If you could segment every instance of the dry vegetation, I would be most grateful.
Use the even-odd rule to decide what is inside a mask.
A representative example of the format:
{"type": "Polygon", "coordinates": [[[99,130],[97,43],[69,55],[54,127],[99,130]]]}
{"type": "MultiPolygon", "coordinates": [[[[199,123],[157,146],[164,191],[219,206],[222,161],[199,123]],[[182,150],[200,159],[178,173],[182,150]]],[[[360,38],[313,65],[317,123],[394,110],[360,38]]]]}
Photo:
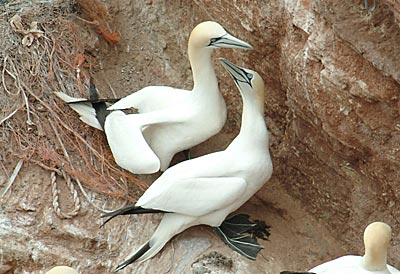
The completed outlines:
{"type": "Polygon", "coordinates": [[[0,97],[0,140],[2,144],[0,150],[2,171],[10,178],[6,165],[3,161],[13,159],[14,164],[20,160],[36,164],[58,175],[66,174],[66,178],[72,177],[79,186],[84,185],[95,191],[116,197],[132,200],[134,189],[127,186],[131,182],[142,190],[147,187],[140,180],[116,166],[109,150],[103,133],[84,125],[71,110],[53,95],[53,91],[62,91],[72,96],[86,97],[91,73],[97,64],[89,43],[81,33],[82,27],[93,27],[111,46],[119,41],[119,33],[111,31],[107,24],[107,9],[97,0],[91,1],[51,1],[34,4],[25,3],[0,2],[0,17],[2,38],[0,42],[0,68],[1,74],[0,97]]]}

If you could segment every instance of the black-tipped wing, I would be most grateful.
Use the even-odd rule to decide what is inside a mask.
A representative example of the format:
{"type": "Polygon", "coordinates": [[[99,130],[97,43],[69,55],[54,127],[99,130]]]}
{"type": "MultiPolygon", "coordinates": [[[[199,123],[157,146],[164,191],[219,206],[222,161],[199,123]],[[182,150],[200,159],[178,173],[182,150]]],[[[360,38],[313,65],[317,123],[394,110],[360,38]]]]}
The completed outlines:
{"type": "Polygon", "coordinates": [[[130,258],[119,265],[117,267],[115,270],[115,272],[121,270],[130,264],[134,262],[138,259],[150,249],[150,243],[148,242],[145,244],[131,257],[130,258]]]}
{"type": "Polygon", "coordinates": [[[243,178],[222,176],[218,177],[192,177],[179,179],[174,176],[175,174],[179,175],[180,172],[185,172],[186,169],[196,168],[197,165],[202,165],[209,168],[209,172],[216,174],[224,172],[219,170],[213,171],[220,167],[220,164],[212,165],[213,162],[218,162],[221,158],[210,155],[197,158],[193,160],[184,162],[168,170],[172,171],[167,176],[163,175],[153,183],[137,202],[138,205],[148,208],[153,208],[191,216],[202,216],[223,208],[235,202],[245,191],[247,184],[243,178]]]}
{"type": "Polygon", "coordinates": [[[101,218],[109,217],[108,218],[101,226],[102,227],[103,226],[115,217],[121,215],[141,214],[158,213],[166,213],[165,211],[152,209],[148,209],[136,206],[132,204],[117,210],[101,215],[101,218]]]}

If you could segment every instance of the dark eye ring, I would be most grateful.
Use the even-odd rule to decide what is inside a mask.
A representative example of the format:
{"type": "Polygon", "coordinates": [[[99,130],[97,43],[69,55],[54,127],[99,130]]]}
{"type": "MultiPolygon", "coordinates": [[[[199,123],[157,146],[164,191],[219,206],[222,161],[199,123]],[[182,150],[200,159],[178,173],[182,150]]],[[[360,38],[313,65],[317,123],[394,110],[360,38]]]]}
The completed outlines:
{"type": "Polygon", "coordinates": [[[246,74],[248,75],[246,75],[249,80],[251,80],[253,78],[253,74],[249,73],[246,74]]]}
{"type": "Polygon", "coordinates": [[[211,38],[210,41],[212,43],[214,43],[218,41],[218,39],[216,38],[211,38]]]}

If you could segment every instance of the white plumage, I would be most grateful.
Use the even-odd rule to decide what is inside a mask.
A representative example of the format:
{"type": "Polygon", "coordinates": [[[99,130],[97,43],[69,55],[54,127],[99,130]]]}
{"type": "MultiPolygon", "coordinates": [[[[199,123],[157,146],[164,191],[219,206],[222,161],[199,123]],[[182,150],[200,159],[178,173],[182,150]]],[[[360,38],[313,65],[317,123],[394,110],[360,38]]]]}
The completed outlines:
{"type": "Polygon", "coordinates": [[[70,267],[66,266],[56,266],[44,274],[78,274],[78,272],[74,269],[70,267]]]}
{"type": "MultiPolygon", "coordinates": [[[[188,149],[206,140],[220,131],[226,121],[226,106],[223,98],[218,89],[218,85],[211,59],[212,48],[233,48],[252,49],[249,44],[230,35],[218,23],[207,21],[196,26],[190,36],[188,46],[189,60],[192,68],[194,84],[193,90],[189,91],[165,86],[150,86],[142,89],[118,101],[108,109],[112,111],[106,118],[104,128],[113,155],[118,165],[133,173],[142,174],[154,173],[159,170],[163,171],[167,169],[173,156],[178,152],[188,149]],[[125,114],[121,110],[129,108],[136,108],[140,114],[125,114]],[[142,120],[141,115],[153,113],[142,120]]],[[[96,128],[102,128],[96,120],[96,113],[89,103],[74,103],[69,105],[81,115],[81,120],[96,128]]],[[[66,102],[77,100],[58,91],[57,95],[66,102]]]]}
{"type": "Polygon", "coordinates": [[[400,274],[400,271],[393,267],[387,264],[387,253],[391,237],[391,228],[387,224],[380,222],[374,222],[367,226],[364,233],[364,238],[365,252],[364,256],[347,255],[328,262],[324,263],[309,270],[310,272],[318,274],[400,274]]]}
{"type": "Polygon", "coordinates": [[[236,210],[258,191],[270,177],[273,169],[269,151],[268,133],[263,116],[264,102],[264,84],[262,78],[254,71],[238,67],[224,59],[220,59],[222,63],[232,76],[242,95],[243,103],[242,123],[240,133],[224,151],[212,153],[204,156],[180,163],[168,169],[158,178],[135,204],[106,215],[112,218],[118,215],[133,214],[141,214],[137,210],[161,210],[170,213],[165,213],[161,222],[150,240],[139,248],[127,261],[120,265],[117,269],[121,269],[136,260],[146,260],[154,256],[173,236],[194,225],[203,224],[215,227],[220,226],[228,214],[236,210]]]}

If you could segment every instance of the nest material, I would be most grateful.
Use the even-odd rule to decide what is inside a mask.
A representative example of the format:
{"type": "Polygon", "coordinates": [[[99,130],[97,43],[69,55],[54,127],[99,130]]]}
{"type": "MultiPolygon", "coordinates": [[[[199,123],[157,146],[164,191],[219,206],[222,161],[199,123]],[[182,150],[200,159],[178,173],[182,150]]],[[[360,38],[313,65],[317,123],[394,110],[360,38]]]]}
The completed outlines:
{"type": "MultiPolygon", "coordinates": [[[[90,42],[82,36],[82,21],[89,22],[85,19],[80,20],[76,13],[79,8],[73,1],[50,1],[46,2],[42,1],[38,4],[26,4],[0,3],[0,21],[8,22],[0,25],[2,36],[0,43],[0,70],[1,74],[0,95],[0,143],[9,144],[0,148],[0,153],[20,158],[52,171],[64,171],[96,192],[102,193],[119,198],[132,198],[134,193],[128,191],[128,183],[132,182],[143,191],[147,186],[131,174],[124,171],[115,164],[103,133],[87,126],[78,119],[77,115],[54,96],[53,91],[62,91],[72,96],[86,97],[89,83],[89,74],[96,66],[96,59],[90,53],[90,42]]],[[[105,30],[106,16],[105,10],[90,17],[99,8],[93,3],[102,4],[97,0],[92,0],[92,11],[85,6],[83,15],[94,23],[96,31],[106,39],[109,44],[114,44],[120,39],[117,34],[105,30]]]]}

